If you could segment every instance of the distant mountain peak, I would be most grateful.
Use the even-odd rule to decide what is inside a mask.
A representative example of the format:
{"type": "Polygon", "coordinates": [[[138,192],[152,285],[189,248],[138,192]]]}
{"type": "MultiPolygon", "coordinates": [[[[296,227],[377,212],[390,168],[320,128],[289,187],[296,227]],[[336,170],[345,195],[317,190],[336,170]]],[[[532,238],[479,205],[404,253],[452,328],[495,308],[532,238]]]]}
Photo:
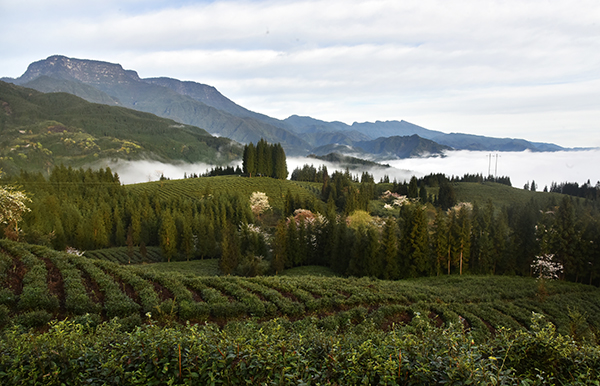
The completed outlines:
{"type": "Polygon", "coordinates": [[[18,84],[23,84],[33,80],[43,75],[61,79],[74,80],[90,84],[115,83],[120,83],[132,81],[141,81],[136,71],[130,70],[124,70],[122,66],[118,64],[100,61],[71,58],[60,55],[53,55],[46,59],[31,63],[25,73],[14,82],[18,84]]]}

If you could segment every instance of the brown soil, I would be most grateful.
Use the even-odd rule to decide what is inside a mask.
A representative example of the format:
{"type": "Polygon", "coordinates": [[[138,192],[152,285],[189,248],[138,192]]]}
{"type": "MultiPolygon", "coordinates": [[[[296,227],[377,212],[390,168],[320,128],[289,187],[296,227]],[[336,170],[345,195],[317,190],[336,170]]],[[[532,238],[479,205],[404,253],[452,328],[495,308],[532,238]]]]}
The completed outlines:
{"type": "Polygon", "coordinates": [[[433,312],[430,312],[428,316],[429,319],[434,322],[436,327],[439,328],[440,328],[444,325],[444,321],[439,316],[439,315],[433,312]]]}
{"type": "Polygon", "coordinates": [[[288,292],[284,292],[278,291],[282,296],[291,300],[298,303],[301,303],[298,299],[294,294],[288,292]]]}
{"type": "Polygon", "coordinates": [[[80,270],[84,285],[86,289],[88,296],[92,302],[101,304],[103,307],[104,303],[104,295],[96,282],[92,280],[90,276],[84,270],[80,270]]]}
{"type": "Polygon", "coordinates": [[[8,270],[7,275],[7,287],[17,296],[21,294],[23,289],[23,278],[27,270],[23,263],[20,260],[13,257],[13,266],[8,270]]]}
{"type": "Polygon", "coordinates": [[[465,330],[469,330],[471,327],[470,322],[469,324],[468,320],[463,317],[459,315],[459,319],[461,323],[462,323],[465,330]]]}
{"type": "Polygon", "coordinates": [[[173,294],[166,288],[159,283],[152,281],[151,282],[154,287],[155,291],[159,297],[161,301],[164,301],[169,299],[173,299],[173,294]]]}
{"type": "Polygon", "coordinates": [[[197,302],[204,302],[204,301],[201,295],[196,291],[190,288],[188,288],[188,289],[192,295],[194,301],[197,302]]]}
{"type": "Polygon", "coordinates": [[[493,337],[496,333],[496,330],[488,321],[481,319],[482,321],[486,326],[490,332],[493,337]]]}
{"type": "Polygon", "coordinates": [[[65,295],[64,284],[62,276],[58,269],[48,258],[40,257],[44,262],[46,266],[47,272],[47,281],[48,291],[50,295],[56,296],[59,300],[59,315],[66,315],[65,300],[65,295]]]}
{"type": "Polygon", "coordinates": [[[382,323],[381,328],[385,331],[390,331],[393,325],[404,325],[410,323],[412,319],[411,315],[407,312],[401,312],[403,313],[392,315],[386,318],[382,323]]]}

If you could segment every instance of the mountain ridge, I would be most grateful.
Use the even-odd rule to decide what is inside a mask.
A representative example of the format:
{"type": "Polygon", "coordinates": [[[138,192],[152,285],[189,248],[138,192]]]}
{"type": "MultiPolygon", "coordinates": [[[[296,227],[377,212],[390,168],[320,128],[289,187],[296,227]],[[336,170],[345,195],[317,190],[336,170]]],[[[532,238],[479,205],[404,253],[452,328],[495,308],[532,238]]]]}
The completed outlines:
{"type": "MultiPolygon", "coordinates": [[[[359,147],[358,143],[384,138],[411,136],[415,134],[422,138],[456,150],[517,151],[527,150],[536,151],[548,151],[565,150],[558,145],[511,138],[497,138],[458,133],[445,133],[429,129],[404,121],[355,122],[351,125],[336,121],[328,122],[309,117],[294,115],[281,120],[244,108],[222,94],[215,87],[200,83],[165,77],[141,79],[135,70],[126,70],[119,64],[93,60],[69,58],[59,55],[54,55],[31,64],[20,78],[2,78],[13,83],[25,85],[44,92],[60,91],[74,94],[93,102],[128,107],[202,128],[213,134],[230,138],[241,143],[257,142],[261,137],[270,142],[280,142],[289,155],[306,155],[323,146],[338,147],[343,150],[344,146],[359,147]]],[[[397,149],[388,154],[411,154],[397,149]]]]}

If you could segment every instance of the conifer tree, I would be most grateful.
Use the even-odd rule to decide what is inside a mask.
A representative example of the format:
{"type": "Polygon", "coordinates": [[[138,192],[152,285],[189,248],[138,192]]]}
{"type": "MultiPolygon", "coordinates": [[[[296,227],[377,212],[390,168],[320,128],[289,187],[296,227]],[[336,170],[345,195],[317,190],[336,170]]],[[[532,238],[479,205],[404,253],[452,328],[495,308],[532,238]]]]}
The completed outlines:
{"type": "Polygon", "coordinates": [[[420,187],[419,192],[419,198],[421,202],[422,203],[424,204],[428,202],[428,198],[427,191],[424,185],[420,187]]]}
{"type": "Polygon", "coordinates": [[[253,143],[250,143],[244,147],[243,160],[243,170],[244,174],[248,174],[251,177],[256,174],[257,164],[257,156],[256,149],[253,143]]]}
{"type": "Polygon", "coordinates": [[[95,249],[98,249],[108,247],[109,243],[109,239],[107,230],[105,224],[104,216],[101,210],[95,210],[92,215],[91,221],[92,227],[92,243],[95,249]]]}
{"type": "Polygon", "coordinates": [[[224,275],[228,275],[234,272],[241,260],[241,253],[239,241],[235,227],[235,226],[230,223],[226,223],[224,229],[222,230],[221,257],[219,261],[219,266],[224,275]]]}
{"type": "Polygon", "coordinates": [[[433,246],[435,258],[435,271],[438,276],[445,267],[448,267],[448,275],[450,270],[450,253],[449,230],[445,212],[438,208],[433,226],[433,246]]]}
{"type": "Polygon", "coordinates": [[[447,210],[453,207],[456,203],[456,196],[453,188],[451,184],[447,182],[443,182],[440,186],[437,200],[438,204],[443,210],[447,210]]]}
{"type": "Polygon", "coordinates": [[[411,258],[412,262],[411,267],[411,274],[417,277],[428,275],[430,269],[429,258],[430,254],[429,247],[429,237],[424,206],[419,205],[413,212],[410,234],[411,252],[411,258]]]}
{"type": "Polygon", "coordinates": [[[282,146],[279,143],[273,146],[273,177],[277,179],[286,179],[288,175],[287,165],[285,152],[282,146]]]}
{"type": "Polygon", "coordinates": [[[408,189],[408,193],[407,197],[410,198],[418,198],[419,196],[418,179],[414,176],[412,176],[411,180],[410,180],[408,189]]]}
{"type": "Polygon", "coordinates": [[[287,242],[286,247],[287,253],[287,257],[285,261],[286,265],[286,268],[290,268],[296,266],[300,259],[298,233],[296,221],[293,217],[290,217],[289,220],[287,232],[287,242]]]}
{"type": "Polygon", "coordinates": [[[400,278],[400,273],[398,263],[398,238],[396,221],[392,218],[388,218],[385,223],[382,236],[382,247],[381,249],[383,265],[383,278],[387,280],[396,280],[400,278]]]}
{"type": "Polygon", "coordinates": [[[177,251],[177,231],[174,219],[170,211],[166,210],[163,214],[161,221],[160,229],[159,233],[160,237],[160,244],[163,254],[167,257],[168,263],[176,255],[177,251]]]}
{"type": "Polygon", "coordinates": [[[277,224],[273,246],[273,252],[272,269],[277,273],[281,273],[285,268],[287,264],[287,227],[285,219],[281,219],[277,224]]]}

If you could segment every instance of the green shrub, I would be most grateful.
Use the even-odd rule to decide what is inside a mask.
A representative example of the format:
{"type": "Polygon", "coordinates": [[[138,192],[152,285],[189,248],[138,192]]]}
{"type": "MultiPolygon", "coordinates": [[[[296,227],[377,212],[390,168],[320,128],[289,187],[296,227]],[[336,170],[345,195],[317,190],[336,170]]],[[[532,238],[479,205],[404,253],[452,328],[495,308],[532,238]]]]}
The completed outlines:
{"type": "Polygon", "coordinates": [[[28,328],[37,328],[45,326],[53,319],[53,315],[45,310],[36,310],[23,313],[18,316],[14,319],[14,323],[28,328]]]}

